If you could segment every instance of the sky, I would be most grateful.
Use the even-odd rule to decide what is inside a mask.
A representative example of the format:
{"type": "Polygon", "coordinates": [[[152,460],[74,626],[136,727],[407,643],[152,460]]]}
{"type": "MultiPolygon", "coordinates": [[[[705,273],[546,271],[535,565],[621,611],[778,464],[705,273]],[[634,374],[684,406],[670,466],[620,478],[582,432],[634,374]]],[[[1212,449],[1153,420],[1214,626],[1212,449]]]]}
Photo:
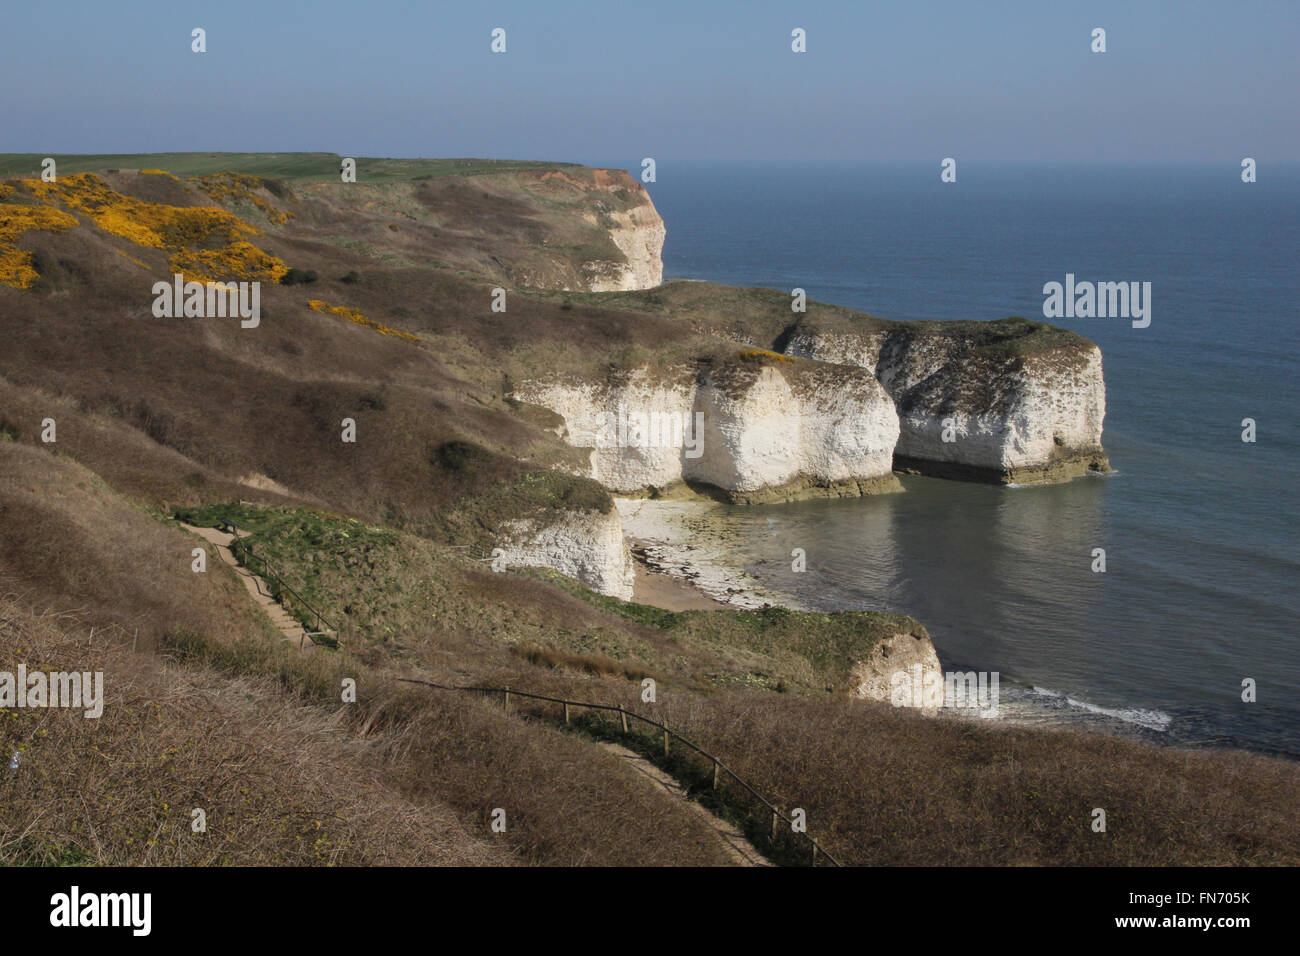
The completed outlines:
{"type": "Polygon", "coordinates": [[[0,36],[0,152],[325,151],[354,156],[466,156],[606,163],[612,159],[749,161],[938,162],[943,156],[984,162],[1181,163],[1295,162],[1299,160],[1300,0],[1065,2],[1046,0],[711,2],[704,0],[473,2],[173,0],[63,0],[59,4],[8,3],[0,36]],[[807,53],[791,52],[791,30],[806,30],[807,53]],[[205,29],[207,52],[191,52],[191,30],[205,29]],[[491,52],[491,31],[506,30],[506,53],[491,52]],[[1092,30],[1106,29],[1106,53],[1092,53],[1092,30]]]}

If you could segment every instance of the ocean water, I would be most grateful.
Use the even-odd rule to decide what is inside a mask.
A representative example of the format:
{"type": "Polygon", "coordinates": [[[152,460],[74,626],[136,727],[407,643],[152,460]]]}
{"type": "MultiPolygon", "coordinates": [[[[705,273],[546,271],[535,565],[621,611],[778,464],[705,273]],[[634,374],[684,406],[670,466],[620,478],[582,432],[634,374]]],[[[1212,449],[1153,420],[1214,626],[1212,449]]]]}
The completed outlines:
{"type": "Polygon", "coordinates": [[[1243,184],[1234,161],[1219,167],[1033,168],[960,164],[957,184],[940,183],[937,162],[931,167],[660,164],[651,193],[667,224],[665,276],[808,292],[809,297],[897,319],[1042,318],[1044,282],[1066,280],[1151,282],[1151,325],[1138,330],[1126,319],[1052,319],[1090,338],[1102,348],[1108,409],[1103,440],[1116,474],[1047,487],[1000,487],[907,477],[903,495],[717,510],[713,525],[726,529],[728,558],[768,589],[819,609],[892,609],[915,615],[929,628],[945,667],[1000,672],[1004,706],[1031,717],[1095,723],[1163,740],[1251,747],[1300,757],[1300,544],[1297,540],[1300,391],[1300,169],[1260,167],[1259,183],[1243,184]],[[789,570],[793,547],[807,550],[807,573],[789,570]],[[1092,573],[1092,548],[1106,549],[1107,572],[1092,573]],[[1242,442],[1244,418],[1257,422],[1257,442],[1242,442]],[[1240,700],[1246,678],[1256,681],[1256,703],[1240,700]]]}

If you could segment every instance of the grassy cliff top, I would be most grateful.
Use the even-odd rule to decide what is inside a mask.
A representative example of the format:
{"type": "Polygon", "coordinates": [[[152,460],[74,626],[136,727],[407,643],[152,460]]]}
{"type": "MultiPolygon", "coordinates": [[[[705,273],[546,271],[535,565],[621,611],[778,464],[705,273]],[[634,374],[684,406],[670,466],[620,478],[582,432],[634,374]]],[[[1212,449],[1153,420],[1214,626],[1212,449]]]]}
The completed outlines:
{"type": "MultiPolygon", "coordinates": [[[[108,169],[161,169],[180,177],[196,177],[228,172],[301,182],[338,181],[342,156],[332,153],[175,152],[171,153],[108,154],[0,153],[0,177],[39,177],[46,155],[56,160],[59,173],[97,172],[108,169]]],[[[482,159],[474,158],[440,159],[409,159],[353,157],[358,165],[358,181],[374,183],[491,174],[521,170],[584,169],[578,163],[482,159]]]]}
{"type": "MultiPolygon", "coordinates": [[[[601,379],[606,366],[656,368],[666,377],[678,376],[682,365],[709,358],[716,362],[739,357],[758,363],[758,353],[769,353],[768,365],[778,361],[769,354],[783,352],[791,337],[800,334],[870,338],[878,342],[886,337],[900,344],[919,339],[950,342],[971,358],[1005,364],[1042,356],[1079,357],[1096,346],[1077,332],[1018,316],[989,320],[890,320],[841,306],[808,300],[806,313],[792,313],[790,293],[768,288],[736,287],[698,281],[671,281],[653,289],[625,292],[529,292],[523,303],[542,317],[530,325],[533,334],[526,346],[513,348],[511,372],[525,379],[534,375],[601,379]],[[604,348],[582,350],[569,345],[569,340],[600,341],[604,348]],[[556,320],[545,306],[558,303],[564,318],[556,320]],[[548,330],[558,320],[567,333],[556,336],[548,330]]],[[[784,366],[788,372],[802,367],[797,364],[784,366]]]]}

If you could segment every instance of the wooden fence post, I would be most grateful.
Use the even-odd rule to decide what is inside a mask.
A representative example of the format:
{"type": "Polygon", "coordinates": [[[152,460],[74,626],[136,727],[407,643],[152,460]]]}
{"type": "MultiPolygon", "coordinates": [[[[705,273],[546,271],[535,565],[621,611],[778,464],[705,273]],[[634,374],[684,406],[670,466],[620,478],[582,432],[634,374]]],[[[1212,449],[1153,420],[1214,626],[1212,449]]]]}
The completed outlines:
{"type": "MultiPolygon", "coordinates": [[[[500,688],[476,687],[445,687],[425,681],[411,680],[410,683],[421,683],[447,690],[494,692],[500,689],[503,693],[503,709],[508,716],[510,691],[508,687],[500,688]]],[[[831,866],[839,867],[843,865],[826,851],[822,850],[813,837],[804,831],[796,831],[804,833],[811,845],[811,866],[817,867],[819,856],[825,856],[831,866]]],[[[566,724],[570,723],[570,705],[591,707],[608,710],[608,706],[579,701],[573,702],[564,699],[536,697],[540,699],[557,701],[563,704],[566,724]]],[[[663,734],[664,758],[670,755],[670,731],[667,725],[635,714],[633,716],[653,726],[660,726],[663,734]]],[[[693,747],[705,758],[714,761],[712,787],[718,789],[722,767],[719,759],[687,742],[688,747],[693,747]]],[[[772,815],[770,841],[775,845],[783,814],[779,808],[770,806],[772,815]]],[[[628,733],[628,712],[621,702],[617,706],[624,734],[628,733]]],[[[755,793],[734,771],[728,770],[732,777],[767,806],[766,801],[755,793]]],[[[342,662],[337,662],[341,674],[342,662]]],[[[525,697],[536,696],[525,693],[525,697]]],[[[138,627],[135,635],[138,641],[138,627]]]]}

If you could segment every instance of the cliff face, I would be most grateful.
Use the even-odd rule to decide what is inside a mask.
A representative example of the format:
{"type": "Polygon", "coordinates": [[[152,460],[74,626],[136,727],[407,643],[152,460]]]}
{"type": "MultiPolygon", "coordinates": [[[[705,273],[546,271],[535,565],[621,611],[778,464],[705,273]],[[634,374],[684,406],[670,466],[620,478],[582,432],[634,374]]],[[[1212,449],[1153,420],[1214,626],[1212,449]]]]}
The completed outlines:
{"type": "Polygon", "coordinates": [[[504,567],[545,567],[581,581],[597,592],[630,601],[633,592],[634,568],[617,509],[604,514],[595,511],[569,512],[555,520],[524,518],[509,523],[506,533],[499,543],[500,553],[494,555],[504,567]]]}
{"type": "Polygon", "coordinates": [[[1003,483],[1054,481],[1110,469],[1101,443],[1106,398],[1099,349],[1077,336],[1021,319],[944,329],[940,323],[866,325],[859,330],[796,328],[784,341],[785,356],[751,349],[732,357],[683,363],[663,372],[643,368],[604,373],[601,380],[533,378],[516,391],[520,398],[553,410],[565,420],[560,435],[573,446],[590,450],[590,476],[615,493],[656,495],[683,485],[743,503],[812,496],[853,495],[897,487],[892,470],[1003,483]]]}
{"type": "Polygon", "coordinates": [[[588,475],[618,494],[636,494],[652,488],[665,489],[683,481],[687,467],[686,424],[694,425],[693,413],[697,388],[693,371],[685,367],[652,376],[647,369],[639,368],[595,382],[533,380],[516,388],[518,398],[547,408],[564,418],[560,436],[577,448],[591,450],[588,475]]]}
{"type": "Polygon", "coordinates": [[[891,453],[898,436],[897,416],[888,395],[871,376],[850,367],[801,362],[798,368],[726,366],[712,369],[702,376],[697,405],[703,413],[705,453],[686,476],[724,490],[732,500],[747,502],[813,495],[855,495],[874,490],[891,490],[897,486],[891,472],[891,453]]]}
{"type": "Polygon", "coordinates": [[[613,221],[609,231],[610,238],[626,261],[621,263],[604,260],[589,261],[583,265],[589,291],[631,291],[654,288],[662,283],[662,248],[667,234],[664,224],[648,195],[643,191],[644,202],[625,211],[609,213],[609,219],[613,221]]]}
{"type": "Polygon", "coordinates": [[[904,672],[911,678],[915,668],[920,667],[918,678],[924,686],[936,680],[942,685],[943,674],[937,653],[927,632],[917,633],[899,633],[883,640],[874,648],[869,656],[855,664],[852,671],[850,696],[893,703],[892,693],[897,673],[904,672]]]}
{"type": "Polygon", "coordinates": [[[520,398],[552,409],[564,418],[564,439],[577,447],[591,450],[590,476],[618,494],[657,493],[684,485],[702,486],[728,500],[745,503],[797,497],[858,494],[897,487],[890,468],[899,426],[891,399],[870,374],[855,367],[834,367],[811,362],[772,365],[724,360],[653,373],[643,368],[615,375],[600,383],[529,382],[518,390],[520,398]]]}
{"type": "Polygon", "coordinates": [[[520,179],[529,203],[537,210],[529,215],[533,222],[550,222],[550,234],[544,243],[548,248],[565,250],[554,252],[569,268],[547,280],[526,283],[536,288],[567,289],[596,292],[651,289],[662,283],[662,249],[666,234],[665,226],[646,189],[624,170],[576,168],[521,174],[520,179]],[[564,218],[553,218],[552,208],[566,210],[564,218]]]}
{"type": "Polygon", "coordinates": [[[865,328],[860,332],[797,330],[786,341],[787,354],[854,364],[871,371],[896,402],[901,433],[895,453],[895,468],[939,476],[1005,482],[1059,481],[1091,471],[1110,470],[1100,441],[1106,405],[1100,350],[1081,339],[1021,351],[1006,343],[925,328],[865,328]]]}

